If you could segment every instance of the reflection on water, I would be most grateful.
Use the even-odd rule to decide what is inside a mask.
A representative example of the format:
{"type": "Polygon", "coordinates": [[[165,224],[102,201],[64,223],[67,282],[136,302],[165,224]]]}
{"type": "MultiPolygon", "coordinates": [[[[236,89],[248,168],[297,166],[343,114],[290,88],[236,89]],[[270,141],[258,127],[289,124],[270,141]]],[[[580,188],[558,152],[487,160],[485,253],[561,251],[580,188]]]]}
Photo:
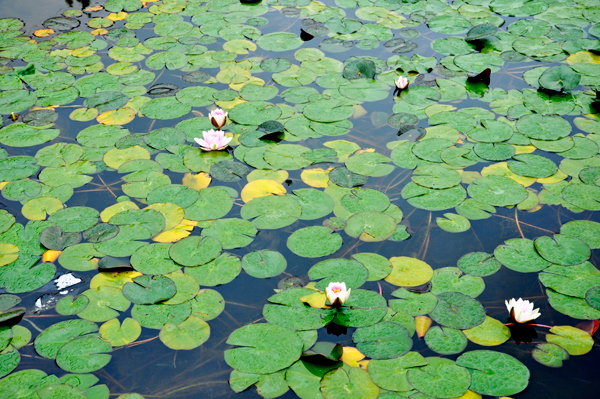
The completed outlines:
{"type": "MultiPolygon", "coordinates": [[[[193,351],[171,351],[157,339],[157,330],[144,329],[136,342],[115,350],[109,365],[95,373],[113,394],[138,392],[148,398],[259,397],[254,387],[240,394],[234,394],[227,383],[231,370],[223,360],[223,351],[229,348],[225,342],[230,333],[240,327],[261,320],[263,306],[281,278],[298,275],[308,283],[307,270],[317,262],[297,256],[286,247],[286,239],[293,231],[322,222],[300,220],[280,230],[262,230],[248,247],[228,251],[240,257],[255,250],[269,249],[278,251],[287,258],[288,266],[284,275],[269,279],[255,279],[242,272],[232,283],[214,288],[226,299],[225,311],[210,323],[212,337],[204,344],[193,351]]],[[[491,253],[506,240],[519,237],[534,238],[559,232],[560,226],[571,220],[600,220],[598,213],[586,212],[575,214],[561,206],[544,206],[536,212],[530,213],[499,207],[489,220],[471,220],[471,230],[451,236],[436,225],[435,220],[444,212],[431,212],[414,208],[401,197],[401,189],[410,181],[411,171],[397,167],[390,175],[381,178],[371,177],[365,186],[383,192],[404,211],[403,223],[411,235],[409,241],[370,243],[352,239],[343,233],[344,244],[335,256],[348,259],[353,253],[372,252],[388,257],[407,256],[424,260],[435,269],[456,265],[458,259],[466,253],[480,251],[491,253]]],[[[562,369],[542,367],[531,358],[532,343],[544,340],[546,329],[538,328],[537,333],[514,328],[513,339],[503,345],[503,351],[517,357],[531,370],[532,378],[528,389],[515,397],[527,399],[542,398],[573,397],[573,387],[594,392],[600,387],[595,371],[599,356],[597,346],[588,355],[571,359],[562,369]]],[[[541,309],[542,316],[537,322],[550,325],[573,324],[573,319],[557,312],[547,303],[545,289],[539,282],[536,274],[517,273],[503,267],[496,275],[485,280],[487,289],[477,298],[485,307],[488,315],[502,321],[506,319],[505,299],[515,296],[532,299],[541,309]]],[[[60,14],[67,6],[82,9],[90,5],[90,0],[43,1],[27,0],[16,2],[0,0],[0,16],[25,19],[27,33],[37,29],[46,18],[60,14]]],[[[93,186],[82,186],[69,201],[68,206],[84,205],[102,210],[122,195],[122,176],[114,172],[103,172],[93,186]]],[[[398,129],[375,123],[369,117],[353,120],[354,128],[342,138],[381,153],[388,153],[387,143],[398,139],[398,129]]],[[[523,71],[536,66],[534,62],[504,63],[503,68],[489,77],[489,89],[520,90],[530,87],[520,77],[523,71]]],[[[79,130],[96,123],[73,122],[69,118],[72,108],[58,108],[59,118],[56,124],[61,131],[61,141],[73,142],[79,130]]],[[[65,374],[52,360],[40,359],[31,346],[23,348],[20,369],[36,368],[59,375],[65,374]]],[[[301,19],[270,14],[270,22],[260,30],[264,33],[285,30],[301,34],[301,19]]],[[[414,28],[422,34],[413,40],[419,44],[417,52],[420,56],[442,58],[430,46],[431,41],[446,36],[431,31],[424,25],[414,28]]],[[[172,127],[179,121],[138,118],[126,127],[133,133],[145,133],[163,127],[172,127]]],[[[26,316],[24,325],[40,332],[62,318],[50,312],[31,313],[26,316]]],[[[319,339],[351,346],[353,329],[319,329],[319,339]]],[[[356,49],[342,53],[326,53],[329,57],[344,61],[352,56],[365,55],[386,59],[392,54],[381,47],[369,51],[356,49]]],[[[367,114],[382,112],[392,114],[393,101],[390,96],[385,101],[361,104],[367,114]]],[[[383,281],[366,283],[362,288],[382,292],[387,299],[397,287],[383,281]]],[[[183,86],[180,71],[160,73],[155,83],[167,83],[183,86]]],[[[20,295],[25,306],[32,310],[41,293],[52,291],[52,287],[45,287],[37,291],[20,295]]],[[[491,109],[488,101],[470,98],[451,103],[459,108],[476,107],[491,109]]],[[[290,171],[288,191],[304,186],[299,171],[290,171]]],[[[437,356],[422,341],[415,338],[413,350],[425,356],[437,356]]],[[[27,223],[18,205],[2,202],[3,207],[16,216],[18,222],[27,223]]],[[[33,155],[40,148],[10,149],[10,155],[33,155]]],[[[333,138],[327,136],[311,140],[310,148],[318,148],[333,138]]],[[[140,41],[156,35],[151,29],[145,28],[136,32],[140,41]]],[[[97,272],[77,272],[87,285],[97,272]]],[[[233,183],[220,183],[242,192],[245,180],[233,183]]],[[[317,47],[323,38],[318,36],[305,43],[305,47],[317,47]]],[[[181,181],[181,174],[165,171],[174,183],[181,181]]],[[[237,203],[227,217],[240,217],[240,207],[237,203]]],[[[269,52],[259,49],[250,56],[273,56],[269,52]]],[[[211,50],[222,50],[222,42],[206,46],[211,50]]],[[[598,264],[598,253],[592,252],[591,263],[598,264]]],[[[215,89],[227,89],[227,85],[216,82],[215,89]]],[[[420,120],[418,127],[428,127],[426,118],[420,120]]],[[[71,294],[78,294],[86,288],[75,287],[71,294]]],[[[471,342],[466,350],[482,349],[471,342]]],[[[108,66],[112,62],[104,52],[102,56],[108,66]]],[[[283,55],[293,61],[293,51],[283,55]]],[[[481,170],[481,164],[465,170],[481,170]]],[[[272,103],[284,102],[282,98],[273,98],[272,103]]],[[[419,132],[410,131],[404,134],[419,136],[419,132]]],[[[283,398],[297,397],[290,391],[283,398]]],[[[348,17],[354,17],[354,11],[347,9],[348,17]]],[[[558,163],[561,157],[548,156],[558,163]]],[[[326,1],[328,5],[335,7],[334,1],[326,1]]],[[[506,18],[508,24],[517,19],[506,18]]],[[[573,116],[565,116],[570,123],[573,116]]]]}

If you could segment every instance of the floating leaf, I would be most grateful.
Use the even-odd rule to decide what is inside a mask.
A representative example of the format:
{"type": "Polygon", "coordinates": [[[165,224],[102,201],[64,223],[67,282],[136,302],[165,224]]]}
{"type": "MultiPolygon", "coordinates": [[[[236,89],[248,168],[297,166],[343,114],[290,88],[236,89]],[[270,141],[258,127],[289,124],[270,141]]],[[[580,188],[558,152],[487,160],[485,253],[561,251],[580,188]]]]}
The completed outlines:
{"type": "Polygon", "coordinates": [[[373,399],[378,397],[380,391],[378,386],[374,384],[366,371],[359,368],[346,366],[329,371],[321,380],[321,391],[324,397],[331,398],[373,399]]]}
{"type": "Polygon", "coordinates": [[[245,255],[242,259],[242,268],[250,275],[257,278],[267,278],[276,276],[285,271],[287,264],[285,257],[280,253],[276,251],[266,250],[262,250],[260,251],[255,251],[245,255]]]}
{"type": "Polygon", "coordinates": [[[467,338],[463,332],[453,328],[435,326],[429,329],[425,335],[425,342],[430,349],[442,355],[450,355],[460,353],[465,349],[468,343],[467,338]]]}
{"type": "Polygon", "coordinates": [[[426,263],[417,259],[408,257],[393,257],[389,259],[392,264],[392,272],[384,279],[388,282],[397,286],[412,287],[418,286],[430,281],[433,275],[433,269],[426,263]]]}
{"type": "Polygon", "coordinates": [[[530,374],[528,369],[519,361],[513,357],[507,354],[486,350],[478,350],[464,353],[457,359],[456,363],[461,366],[467,368],[471,374],[472,380],[470,390],[483,395],[502,396],[513,395],[522,391],[527,387],[530,374]]]}
{"type": "Polygon", "coordinates": [[[106,322],[100,327],[99,331],[103,339],[107,340],[113,347],[126,345],[136,340],[141,335],[141,326],[135,319],[129,318],[125,318],[121,324],[118,319],[113,319],[106,322]]]}
{"type": "Polygon", "coordinates": [[[508,340],[511,334],[509,328],[499,321],[488,316],[487,315],[485,321],[481,324],[470,329],[465,330],[464,333],[470,341],[483,346],[495,346],[500,345],[508,340]]]}
{"type": "Polygon", "coordinates": [[[569,359],[569,355],[565,349],[558,345],[550,343],[539,343],[532,351],[532,357],[537,361],[546,366],[556,368],[561,367],[564,361],[569,359]]]}
{"type": "Polygon", "coordinates": [[[285,327],[271,324],[251,324],[237,329],[228,337],[227,344],[241,346],[225,351],[225,360],[231,367],[244,372],[265,374],[274,372],[288,367],[300,358],[303,346],[300,337],[293,331],[285,327]]]}
{"type": "Polygon", "coordinates": [[[427,365],[419,368],[412,368],[407,373],[408,382],[416,389],[423,393],[437,397],[457,397],[463,395],[468,389],[471,382],[471,377],[468,370],[456,364],[451,360],[443,358],[435,358],[431,357],[426,359],[428,363],[427,365]]]}
{"type": "Polygon", "coordinates": [[[203,344],[210,337],[210,327],[205,321],[198,317],[191,314],[186,320],[176,325],[171,323],[167,323],[161,328],[159,336],[160,340],[168,347],[175,350],[191,350],[203,344]]]}
{"type": "Polygon", "coordinates": [[[566,350],[572,356],[587,354],[591,349],[593,345],[593,340],[589,333],[571,326],[556,326],[550,329],[551,334],[546,335],[548,342],[559,345],[566,350]]]}
{"type": "Polygon", "coordinates": [[[485,311],[482,305],[474,299],[461,293],[455,292],[445,292],[437,295],[438,301],[436,307],[430,314],[431,318],[438,323],[442,325],[459,329],[465,329],[477,326],[485,321],[485,311]]]}
{"type": "Polygon", "coordinates": [[[312,226],[297,230],[288,237],[287,244],[288,248],[294,253],[299,256],[311,258],[323,257],[334,253],[342,246],[342,240],[341,236],[330,229],[322,226],[312,226]]]}

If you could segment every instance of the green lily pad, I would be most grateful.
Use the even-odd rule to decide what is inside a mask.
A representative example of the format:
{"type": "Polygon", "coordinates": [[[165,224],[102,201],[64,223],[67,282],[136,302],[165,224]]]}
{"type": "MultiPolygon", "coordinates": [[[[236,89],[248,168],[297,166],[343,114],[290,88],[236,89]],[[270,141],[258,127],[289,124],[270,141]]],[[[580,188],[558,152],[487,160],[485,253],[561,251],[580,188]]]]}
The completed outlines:
{"type": "Polygon", "coordinates": [[[593,343],[593,339],[587,332],[571,326],[556,326],[550,329],[550,333],[546,337],[547,341],[560,346],[566,350],[568,354],[574,356],[586,354],[592,349],[593,343]]]}
{"type": "Polygon", "coordinates": [[[210,327],[204,320],[194,315],[190,315],[186,320],[176,325],[171,323],[164,324],[160,331],[159,338],[165,345],[171,349],[178,350],[190,350],[198,347],[208,340],[210,333],[210,327]]]}
{"type": "Polygon", "coordinates": [[[247,125],[260,125],[260,124],[270,120],[277,120],[281,114],[281,109],[268,102],[262,101],[250,101],[236,106],[227,116],[236,123],[247,125]]]}
{"type": "Polygon", "coordinates": [[[140,335],[142,330],[139,322],[131,318],[125,318],[122,323],[117,319],[109,320],[100,327],[100,333],[103,339],[109,342],[114,347],[126,345],[136,340],[140,335]]]}
{"type": "Polygon", "coordinates": [[[530,373],[525,365],[513,357],[504,353],[486,350],[478,350],[465,353],[458,358],[456,362],[459,365],[468,369],[471,374],[471,385],[469,389],[482,395],[500,396],[513,395],[522,391],[527,387],[530,373]]]}
{"type": "Polygon", "coordinates": [[[391,273],[392,269],[392,265],[390,261],[386,258],[378,254],[374,253],[360,253],[356,254],[351,255],[355,260],[359,262],[368,270],[368,274],[367,281],[376,281],[382,279],[386,277],[391,273]]]}
{"type": "Polygon", "coordinates": [[[588,260],[591,254],[591,251],[587,244],[577,238],[566,235],[556,234],[553,239],[547,236],[539,237],[534,241],[535,247],[539,254],[545,259],[550,262],[566,266],[578,264],[588,260]]]}
{"type": "Polygon", "coordinates": [[[526,239],[510,239],[506,241],[504,245],[498,246],[494,251],[494,255],[497,260],[509,269],[521,272],[538,272],[548,267],[551,263],[540,256],[536,249],[532,240],[526,239]]]}
{"type": "Polygon", "coordinates": [[[468,343],[467,338],[463,332],[454,328],[435,326],[427,330],[425,337],[425,342],[430,349],[442,355],[449,355],[461,353],[466,347],[468,343]]]}
{"type": "Polygon", "coordinates": [[[244,326],[234,331],[227,340],[227,344],[240,346],[241,347],[225,350],[225,360],[229,366],[240,371],[251,373],[266,374],[275,372],[288,367],[300,358],[303,346],[302,341],[295,332],[285,327],[272,324],[264,324],[259,323],[244,326]]]}
{"type": "Polygon", "coordinates": [[[339,366],[339,362],[332,365],[324,365],[316,364],[306,360],[299,360],[287,369],[286,374],[286,381],[289,386],[298,396],[302,398],[317,397],[322,396],[320,388],[320,383],[323,376],[329,371],[339,366]]]}
{"type": "Polygon", "coordinates": [[[460,204],[465,200],[467,193],[462,185],[458,185],[454,187],[446,189],[430,189],[411,182],[405,185],[401,192],[401,196],[411,205],[417,208],[433,211],[437,211],[450,209],[460,204]]]}
{"type": "Polygon", "coordinates": [[[40,129],[31,127],[27,124],[18,122],[0,129],[0,143],[6,146],[17,147],[27,147],[39,145],[54,139],[59,135],[60,131],[57,129],[40,129]]]}
{"type": "Polygon", "coordinates": [[[92,227],[98,222],[99,212],[93,208],[85,207],[68,207],[70,208],[63,209],[51,215],[48,220],[54,224],[62,228],[65,233],[83,231],[92,227]]]}
{"type": "Polygon", "coordinates": [[[40,242],[47,248],[53,250],[61,251],[70,246],[78,244],[81,240],[81,234],[77,233],[63,233],[62,229],[58,226],[50,226],[41,233],[40,238],[40,242]]]}
{"type": "Polygon", "coordinates": [[[561,294],[551,289],[547,289],[546,292],[550,305],[557,311],[567,315],[576,319],[587,320],[592,320],[600,318],[600,311],[592,307],[583,299],[569,296],[561,294]]]}
{"type": "Polygon", "coordinates": [[[531,154],[520,154],[513,157],[516,161],[509,161],[507,164],[508,168],[513,172],[522,176],[540,178],[545,178],[551,176],[557,172],[558,168],[552,161],[539,155],[531,154]]]}
{"type": "Polygon", "coordinates": [[[106,353],[112,352],[112,345],[107,341],[102,340],[99,336],[93,334],[77,338],[67,343],[60,348],[57,354],[56,361],[58,366],[67,372],[78,373],[89,373],[100,369],[108,364],[112,356],[106,353]]]}
{"type": "Polygon", "coordinates": [[[351,294],[349,299],[344,304],[344,306],[339,309],[334,321],[337,324],[349,327],[364,327],[372,325],[382,320],[386,313],[387,309],[385,298],[375,292],[361,289],[354,289],[351,294]]]}
{"type": "Polygon", "coordinates": [[[436,218],[436,222],[441,229],[448,232],[453,233],[457,233],[464,232],[470,229],[471,225],[469,221],[466,217],[460,215],[449,213],[445,213],[443,218],[440,217],[436,218]]]}
{"type": "Polygon", "coordinates": [[[486,346],[495,346],[500,345],[510,339],[511,333],[508,327],[501,322],[486,315],[485,321],[481,324],[470,329],[464,330],[464,333],[469,340],[479,345],[486,346]]]}
{"type": "Polygon", "coordinates": [[[57,312],[62,315],[74,315],[80,312],[85,309],[89,303],[89,298],[81,295],[74,299],[72,295],[68,295],[60,299],[57,303],[55,308],[57,312]]]}
{"type": "Polygon", "coordinates": [[[100,286],[100,287],[86,290],[81,294],[89,298],[89,303],[84,310],[78,313],[78,316],[88,321],[103,322],[119,316],[119,312],[123,312],[129,308],[130,303],[123,295],[120,288],[105,286],[100,286]]]}
{"type": "Polygon", "coordinates": [[[136,250],[131,256],[131,265],[138,271],[145,274],[154,275],[166,274],[174,271],[180,269],[181,266],[172,261],[169,255],[171,244],[154,243],[149,245],[143,246],[136,250]]]}
{"type": "Polygon", "coordinates": [[[493,255],[483,252],[473,252],[462,256],[457,263],[458,268],[467,274],[480,277],[485,277],[494,274],[500,269],[501,265],[499,261],[495,259],[493,255]]]}
{"type": "Polygon", "coordinates": [[[428,364],[424,357],[416,352],[409,352],[400,357],[384,360],[372,359],[369,364],[369,373],[373,381],[382,388],[390,391],[403,392],[408,392],[414,390],[408,381],[407,376],[408,371],[415,368],[425,366],[428,364]]]}
{"type": "Polygon", "coordinates": [[[201,289],[195,297],[190,301],[192,305],[192,310],[195,315],[205,321],[211,320],[219,316],[223,312],[225,305],[225,300],[219,292],[211,289],[201,289]]]}
{"type": "Polygon", "coordinates": [[[161,329],[164,324],[167,323],[180,324],[190,316],[192,310],[192,306],[190,302],[186,302],[176,305],[156,304],[158,305],[134,305],[131,312],[132,317],[138,321],[143,327],[154,329],[161,329]]]}
{"type": "Polygon", "coordinates": [[[319,219],[329,214],[333,209],[335,204],[331,197],[325,193],[316,189],[310,188],[305,189],[300,189],[294,190],[292,198],[301,206],[302,212],[299,219],[304,220],[312,220],[319,219]]]}
{"type": "Polygon", "coordinates": [[[302,207],[292,198],[289,196],[271,195],[255,198],[244,205],[241,210],[240,215],[247,220],[251,219],[253,224],[259,229],[279,229],[290,225],[297,221],[302,212],[302,207]]]}
{"type": "Polygon", "coordinates": [[[274,32],[259,37],[256,43],[259,47],[263,49],[268,51],[281,52],[293,50],[301,46],[303,42],[299,37],[292,33],[286,32],[274,32]]]}
{"type": "Polygon", "coordinates": [[[345,366],[330,371],[321,379],[321,392],[325,398],[332,399],[374,399],[378,397],[380,390],[371,379],[368,372],[359,368],[345,366]]]}
{"type": "Polygon", "coordinates": [[[212,222],[209,228],[202,229],[202,237],[212,237],[220,241],[224,249],[229,249],[240,248],[248,245],[252,242],[258,231],[252,223],[241,219],[232,218],[230,219],[219,219],[212,222]]]}
{"type": "Polygon", "coordinates": [[[147,117],[153,119],[165,120],[179,118],[189,113],[191,109],[190,105],[181,103],[175,97],[164,97],[160,98],[156,98],[146,103],[141,107],[140,112],[147,117]]]}
{"type": "Polygon", "coordinates": [[[12,346],[9,346],[0,353],[0,377],[3,377],[11,373],[18,365],[20,363],[21,357],[17,349],[12,346]]]}
{"type": "Polygon", "coordinates": [[[332,282],[344,282],[348,288],[357,288],[361,286],[366,282],[368,275],[368,271],[363,265],[356,261],[352,260],[338,258],[336,259],[329,259],[319,262],[311,267],[308,272],[310,280],[320,280],[315,286],[322,291],[332,282]]]}
{"type": "Polygon", "coordinates": [[[458,172],[444,168],[438,165],[433,164],[429,165],[420,166],[413,172],[412,181],[417,184],[424,187],[436,189],[441,189],[450,188],[458,185],[461,181],[461,177],[458,172]]]}
{"type": "Polygon", "coordinates": [[[219,219],[228,214],[233,206],[233,200],[227,191],[222,188],[216,187],[207,187],[199,191],[199,195],[197,201],[185,209],[185,219],[202,221],[203,220],[219,219]]]}
{"type": "Polygon", "coordinates": [[[383,321],[371,326],[363,327],[357,329],[352,336],[353,341],[360,352],[373,359],[390,359],[399,357],[409,352],[413,344],[412,340],[407,329],[400,324],[389,321],[383,321]]]}
{"type": "Polygon", "coordinates": [[[443,358],[437,358],[431,357],[427,359],[428,365],[417,368],[413,368],[408,371],[407,376],[410,385],[424,394],[440,398],[452,398],[462,396],[467,390],[471,382],[471,377],[468,370],[456,364],[451,360],[443,358]]]}
{"type": "Polygon", "coordinates": [[[539,79],[540,86],[546,89],[558,91],[570,91],[577,87],[580,83],[581,75],[565,64],[558,66],[554,66],[549,68],[543,72],[539,79]]]}
{"type": "Polygon", "coordinates": [[[528,194],[524,187],[513,180],[503,176],[489,175],[489,176],[478,178],[468,188],[468,192],[470,196],[479,201],[495,206],[502,206],[515,205],[527,198],[528,194]]]}
{"type": "Polygon", "coordinates": [[[85,335],[97,332],[99,327],[96,324],[89,321],[76,319],[59,322],[53,325],[44,330],[36,339],[34,344],[36,352],[41,356],[50,359],[55,359],[61,347],[72,340],[85,335]]]}
{"type": "Polygon", "coordinates": [[[532,356],[535,360],[544,365],[550,367],[557,368],[562,366],[564,361],[569,359],[569,354],[565,349],[558,345],[550,343],[539,343],[532,351],[532,356]]]}
{"type": "Polygon", "coordinates": [[[346,168],[352,172],[365,176],[380,177],[390,174],[395,168],[393,165],[389,165],[390,159],[382,154],[365,152],[360,154],[354,155],[346,161],[346,168]]]}
{"type": "Polygon", "coordinates": [[[431,280],[431,292],[435,295],[444,292],[459,292],[474,298],[480,295],[485,290],[485,284],[482,278],[470,275],[462,275],[462,271],[458,268],[452,267],[446,267],[444,268],[436,269],[431,280]]]}
{"type": "Polygon", "coordinates": [[[299,331],[312,330],[323,327],[330,323],[336,315],[336,311],[332,309],[323,309],[313,308],[304,304],[300,299],[305,296],[310,295],[315,292],[307,288],[291,288],[276,294],[269,298],[270,304],[265,305],[263,311],[263,315],[268,322],[284,326],[299,331]]]}
{"type": "Polygon", "coordinates": [[[532,139],[549,141],[556,140],[569,136],[572,128],[570,123],[560,116],[544,116],[536,114],[523,116],[517,120],[516,126],[519,132],[532,139]]]}
{"type": "Polygon", "coordinates": [[[224,253],[215,259],[201,266],[192,267],[188,267],[185,269],[185,273],[193,277],[200,285],[207,286],[215,286],[228,283],[235,279],[240,273],[242,269],[240,258],[224,253]]]}
{"type": "Polygon", "coordinates": [[[257,278],[268,278],[276,276],[284,272],[287,266],[287,262],[284,256],[280,252],[269,250],[261,250],[259,251],[254,251],[243,256],[241,263],[243,269],[251,276],[257,278]]]}
{"type": "Polygon", "coordinates": [[[327,256],[336,252],[342,246],[342,240],[341,236],[325,226],[312,226],[300,229],[291,234],[287,241],[288,248],[295,254],[303,257],[314,258],[327,256]]]}
{"type": "Polygon", "coordinates": [[[485,311],[482,305],[476,300],[464,294],[456,292],[445,292],[437,295],[438,301],[436,307],[430,314],[431,318],[438,323],[444,326],[460,329],[465,329],[474,327],[484,322],[485,318],[485,311]]]}
{"type": "Polygon", "coordinates": [[[420,293],[411,292],[404,288],[400,288],[392,293],[393,296],[401,299],[394,299],[389,301],[389,305],[394,311],[407,313],[411,316],[418,316],[428,314],[436,307],[437,301],[437,297],[430,292],[420,293]]]}
{"type": "Polygon", "coordinates": [[[387,239],[393,235],[396,231],[396,222],[392,217],[381,212],[373,211],[367,211],[365,212],[360,212],[353,215],[348,219],[345,231],[350,237],[359,238],[361,241],[372,242],[382,241],[387,239]]]}
{"type": "Polygon", "coordinates": [[[133,282],[126,283],[123,287],[123,296],[134,304],[153,304],[170,299],[174,296],[177,291],[175,284],[171,279],[163,276],[151,276],[144,275],[133,278],[133,282]]]}
{"type": "Polygon", "coordinates": [[[570,184],[563,189],[562,193],[563,199],[575,206],[585,210],[600,210],[600,190],[597,186],[581,184],[570,184]]]}
{"type": "Polygon", "coordinates": [[[221,254],[222,248],[222,244],[215,238],[209,237],[191,236],[183,239],[172,245],[169,249],[169,256],[176,262],[184,266],[198,266],[206,264],[221,254]]]}

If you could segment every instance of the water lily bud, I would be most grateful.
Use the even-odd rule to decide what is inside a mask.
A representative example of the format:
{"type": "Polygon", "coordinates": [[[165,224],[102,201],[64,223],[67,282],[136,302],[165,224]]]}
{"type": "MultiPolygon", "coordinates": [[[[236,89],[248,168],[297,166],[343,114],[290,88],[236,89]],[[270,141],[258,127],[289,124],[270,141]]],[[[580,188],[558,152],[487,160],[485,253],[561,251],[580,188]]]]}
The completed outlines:
{"type": "Polygon", "coordinates": [[[402,76],[399,76],[397,80],[395,82],[396,87],[401,90],[406,89],[404,88],[408,87],[409,83],[408,79],[402,76]]]}
{"type": "Polygon", "coordinates": [[[513,297],[510,301],[505,301],[506,306],[509,312],[511,317],[518,323],[526,323],[534,320],[540,316],[539,309],[533,309],[534,304],[528,300],[524,300],[520,298],[516,301],[513,297]]]}
{"type": "Polygon", "coordinates": [[[225,112],[221,109],[215,109],[209,113],[209,118],[211,122],[217,129],[221,129],[224,125],[225,127],[227,117],[227,113],[225,112]]]}
{"type": "Polygon", "coordinates": [[[325,291],[326,291],[326,295],[329,302],[332,306],[341,306],[346,302],[350,295],[352,289],[346,289],[346,286],[344,282],[330,282],[325,291]]]}
{"type": "Polygon", "coordinates": [[[193,139],[200,145],[201,149],[206,151],[221,150],[227,147],[229,143],[232,139],[232,137],[225,137],[224,132],[220,130],[216,131],[212,129],[208,131],[203,131],[203,139],[197,138],[193,139]]]}

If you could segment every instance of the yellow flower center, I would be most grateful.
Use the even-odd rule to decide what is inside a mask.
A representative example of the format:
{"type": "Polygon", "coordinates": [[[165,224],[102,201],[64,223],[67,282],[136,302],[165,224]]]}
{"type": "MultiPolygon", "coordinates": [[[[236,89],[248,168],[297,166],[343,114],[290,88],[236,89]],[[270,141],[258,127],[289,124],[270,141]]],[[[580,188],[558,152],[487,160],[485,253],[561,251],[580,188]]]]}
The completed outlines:
{"type": "Polygon", "coordinates": [[[331,291],[333,291],[333,293],[337,293],[341,292],[341,289],[339,288],[335,288],[331,291]]]}

